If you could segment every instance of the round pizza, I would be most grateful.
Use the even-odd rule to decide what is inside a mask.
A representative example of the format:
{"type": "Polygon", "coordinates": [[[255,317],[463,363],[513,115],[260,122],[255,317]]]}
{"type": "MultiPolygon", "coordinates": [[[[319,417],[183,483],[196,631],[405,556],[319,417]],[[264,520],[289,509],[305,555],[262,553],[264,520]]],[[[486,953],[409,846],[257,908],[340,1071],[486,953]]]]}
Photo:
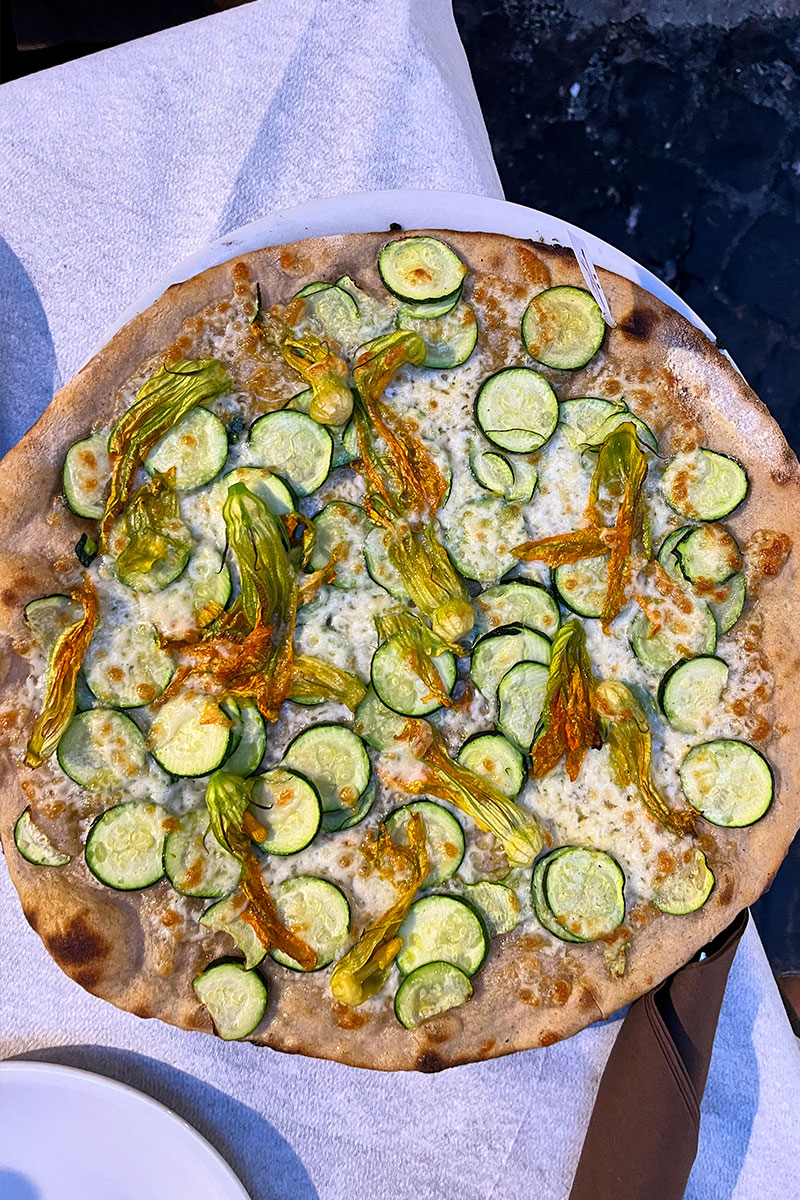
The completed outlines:
{"type": "Polygon", "coordinates": [[[768,412],[717,348],[675,312],[626,279],[600,271],[606,316],[568,250],[477,232],[397,231],[315,239],[253,252],[178,285],[125,327],[66,388],[0,468],[0,676],[3,680],[0,833],[26,917],[58,964],[84,988],[140,1016],[366,1067],[429,1070],[553,1043],[618,1010],[689,960],[769,884],[800,821],[800,723],[792,693],[800,661],[798,573],[792,547],[800,522],[800,467],[768,412]]]}

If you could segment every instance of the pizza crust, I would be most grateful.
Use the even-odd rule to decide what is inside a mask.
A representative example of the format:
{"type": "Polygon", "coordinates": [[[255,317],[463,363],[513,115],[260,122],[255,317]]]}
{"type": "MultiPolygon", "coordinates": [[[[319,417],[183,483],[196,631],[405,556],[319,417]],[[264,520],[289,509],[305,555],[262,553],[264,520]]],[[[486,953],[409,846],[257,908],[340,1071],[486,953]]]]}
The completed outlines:
{"type": "MultiPolygon", "coordinates": [[[[513,934],[494,940],[487,964],[476,977],[472,1001],[410,1032],[398,1025],[390,1007],[350,1010],[332,1004],[320,978],[271,971],[268,1015],[253,1040],[276,1049],[323,1057],[363,1067],[430,1071],[553,1043],[620,1009],[680,967],[768,887],[800,823],[800,727],[793,685],[800,671],[800,585],[796,549],[777,581],[766,581],[758,597],[765,651],[774,677],[776,709],[783,724],[767,750],[776,775],[776,799],[764,819],[747,829],[711,831],[724,850],[713,896],[699,912],[680,918],[653,915],[635,932],[624,978],[611,978],[600,945],[567,946],[546,954],[533,936],[513,934]]],[[[133,320],[60,392],[28,435],[0,464],[0,631],[0,678],[10,685],[27,669],[12,644],[26,637],[21,608],[32,598],[70,586],[78,577],[72,546],[91,526],[61,507],[53,511],[64,453],[72,442],[111,416],[118,388],[154,353],[176,341],[185,319],[232,293],[231,262],[170,288],[153,307],[133,320]]],[[[175,898],[165,880],[142,893],[113,893],[91,880],[80,859],[56,871],[30,866],[13,849],[13,822],[28,802],[23,786],[29,774],[7,747],[0,762],[0,834],[26,916],[57,963],[82,986],[123,1009],[188,1028],[212,1031],[208,1015],[195,999],[190,980],[209,958],[196,937],[160,952],[159,913],[175,898]]],[[[743,508],[727,521],[741,544],[757,529],[779,530],[800,546],[800,466],[768,411],[718,349],[682,317],[628,280],[601,270],[600,278],[619,323],[603,349],[627,370],[647,377],[661,421],[694,420],[709,447],[738,458],[748,471],[752,490],[743,508]]],[[[381,293],[374,262],[386,233],[313,239],[242,256],[270,303],[285,303],[306,281],[348,273],[370,292],[381,293]]],[[[522,289],[583,281],[571,251],[520,242],[496,234],[447,232],[441,235],[460,253],[474,277],[484,274],[522,289]]],[[[559,396],[591,394],[592,365],[566,376],[559,396]]],[[[517,330],[492,331],[492,352],[503,366],[517,330]]],[[[3,715],[9,742],[14,740],[14,715],[3,715]]]]}

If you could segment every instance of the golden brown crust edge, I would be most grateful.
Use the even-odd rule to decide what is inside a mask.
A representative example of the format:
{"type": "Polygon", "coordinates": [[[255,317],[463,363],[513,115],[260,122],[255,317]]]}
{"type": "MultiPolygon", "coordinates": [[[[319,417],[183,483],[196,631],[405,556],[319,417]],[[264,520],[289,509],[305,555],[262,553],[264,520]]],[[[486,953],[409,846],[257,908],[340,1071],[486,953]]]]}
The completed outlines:
{"type": "MultiPolygon", "coordinates": [[[[737,869],[725,872],[706,907],[689,917],[657,919],[636,933],[625,978],[613,981],[592,949],[564,948],[562,968],[542,992],[535,952],[522,949],[513,935],[495,944],[469,1004],[412,1033],[400,1028],[390,1011],[345,1029],[307,980],[274,976],[267,1022],[256,1041],[277,1048],[374,1068],[433,1070],[554,1042],[619,1009],[679,967],[768,886],[800,822],[800,723],[792,702],[792,685],[800,669],[798,558],[794,553],[777,583],[767,584],[759,597],[765,648],[774,673],[777,709],[787,728],[767,751],[776,773],[777,798],[766,818],[744,831],[725,831],[737,869]]],[[[168,346],[180,332],[183,320],[231,291],[231,265],[224,264],[168,290],[150,310],[134,319],[61,391],[25,439],[0,464],[0,547],[15,547],[0,553],[0,627],[19,637],[21,605],[60,584],[51,564],[73,546],[87,524],[65,513],[57,526],[45,520],[66,446],[112,410],[116,390],[156,349],[168,346]]],[[[800,541],[800,468],[770,414],[714,345],[672,310],[625,279],[600,272],[619,326],[609,337],[608,347],[625,365],[663,372],[665,408],[693,416],[711,447],[741,459],[751,477],[751,497],[729,522],[741,542],[758,528],[773,528],[800,541]]],[[[149,908],[157,908],[163,883],[143,894],[113,894],[63,873],[32,868],[12,850],[6,857],[28,918],[59,965],[83,986],[123,1008],[189,1028],[211,1028],[189,985],[197,963],[188,946],[177,958],[175,972],[163,979],[141,933],[149,908]]],[[[375,256],[385,233],[316,239],[242,255],[270,302],[284,301],[311,278],[348,271],[376,290],[375,256]]],[[[494,235],[445,233],[473,271],[521,283],[581,283],[572,253],[494,235]]],[[[14,819],[26,803],[19,771],[6,757],[0,777],[0,834],[8,848],[14,819]]],[[[0,678],[20,667],[6,635],[0,645],[0,678]]],[[[570,374],[569,395],[589,392],[585,370],[570,374]]]]}

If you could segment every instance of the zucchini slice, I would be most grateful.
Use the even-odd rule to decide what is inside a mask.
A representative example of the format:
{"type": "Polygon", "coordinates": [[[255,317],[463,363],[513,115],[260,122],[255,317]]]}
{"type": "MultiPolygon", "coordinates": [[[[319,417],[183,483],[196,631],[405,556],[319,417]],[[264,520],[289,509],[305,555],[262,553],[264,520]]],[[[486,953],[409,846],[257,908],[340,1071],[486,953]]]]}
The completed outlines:
{"type": "Polygon", "coordinates": [[[673,728],[688,734],[697,734],[706,726],[711,715],[717,710],[728,679],[728,665],[721,659],[714,656],[703,655],[677,663],[663,676],[658,689],[658,700],[659,706],[673,728]]]}
{"type": "Polygon", "coordinates": [[[609,416],[600,426],[595,435],[594,445],[600,445],[620,424],[627,423],[633,425],[639,441],[657,455],[659,448],[657,438],[648,425],[636,415],[626,409],[609,416]]]}
{"type": "Polygon", "coordinates": [[[127,716],[113,709],[98,707],[76,714],[61,738],[57,750],[58,762],[65,774],[81,786],[96,791],[121,790],[144,769],[147,758],[145,738],[138,726],[127,716]]]}
{"type": "Polygon", "coordinates": [[[500,627],[480,637],[473,648],[470,673],[474,683],[485,698],[491,702],[495,699],[500,682],[507,673],[518,663],[525,661],[535,663],[549,664],[551,649],[548,639],[539,633],[520,625],[512,625],[500,627]]]}
{"type": "Polygon", "coordinates": [[[539,859],[534,868],[531,886],[531,896],[536,916],[540,924],[549,932],[561,940],[569,942],[579,942],[583,939],[572,934],[557,921],[548,904],[544,889],[544,876],[551,862],[560,854],[569,849],[569,847],[562,847],[539,859]]]}
{"type": "Polygon", "coordinates": [[[365,739],[368,744],[378,751],[397,750],[398,740],[402,737],[406,724],[405,719],[386,706],[370,686],[354,715],[354,727],[357,734],[365,739]]]}
{"type": "Polygon", "coordinates": [[[751,825],[763,817],[772,802],[774,791],[774,782],[771,768],[762,754],[747,743],[731,739],[717,739],[693,747],[687,754],[680,768],[681,786],[688,803],[708,821],[719,826],[735,828],[751,825]]]}
{"type": "Polygon", "coordinates": [[[621,924],[625,914],[624,891],[624,875],[618,863],[608,854],[599,850],[573,846],[565,848],[565,852],[550,859],[543,876],[544,893],[547,904],[557,923],[574,937],[582,941],[593,941],[610,934],[621,924]]]}
{"type": "Polygon", "coordinates": [[[472,997],[473,989],[469,977],[457,967],[448,962],[437,961],[427,963],[413,971],[404,978],[395,996],[394,1008],[397,1019],[406,1029],[415,1029],[426,1020],[465,1003],[472,997]]]}
{"type": "Polygon", "coordinates": [[[464,894],[468,900],[479,912],[491,937],[510,932],[520,923],[520,907],[519,900],[515,892],[504,884],[479,879],[476,883],[463,886],[464,894]]]}
{"type": "Polygon", "coordinates": [[[157,712],[150,727],[150,746],[152,754],[164,769],[174,776],[193,777],[209,774],[220,766],[226,758],[231,740],[232,724],[219,705],[211,696],[198,692],[187,692],[167,701],[157,712]]]}
{"type": "Polygon", "coordinates": [[[239,882],[241,871],[240,863],[220,845],[210,827],[208,810],[204,807],[189,812],[179,819],[179,828],[168,833],[164,846],[164,870],[173,888],[181,895],[208,898],[227,896],[235,890],[239,882]]]}
{"type": "Polygon", "coordinates": [[[470,469],[477,482],[483,487],[510,502],[528,503],[532,498],[538,479],[538,472],[533,464],[522,458],[511,460],[496,451],[483,451],[474,445],[470,450],[469,459],[470,469]]]}
{"type": "Polygon", "coordinates": [[[410,598],[399,572],[389,557],[387,544],[390,534],[380,526],[373,525],[366,537],[364,544],[364,559],[368,573],[374,582],[385,589],[393,598],[410,603],[410,598]]]}
{"type": "Polygon", "coordinates": [[[676,542],[672,552],[685,578],[692,583],[708,583],[721,584],[726,582],[742,569],[743,563],[735,538],[721,526],[714,524],[697,526],[676,542]]]}
{"type": "Polygon", "coordinates": [[[267,952],[254,930],[240,915],[244,907],[241,897],[228,896],[214,903],[204,910],[199,919],[200,924],[214,932],[223,932],[230,936],[239,950],[245,955],[244,968],[250,970],[259,964],[265,957],[267,952]]]}
{"type": "Polygon", "coordinates": [[[113,626],[101,626],[95,631],[84,659],[83,670],[86,681],[93,694],[102,704],[117,708],[130,708],[149,704],[164,691],[172,677],[174,666],[170,655],[160,647],[156,633],[152,626],[121,624],[113,626]]]}
{"type": "Polygon", "coordinates": [[[696,520],[709,521],[719,520],[734,511],[745,499],[748,489],[748,478],[742,466],[731,457],[703,448],[699,448],[690,453],[680,453],[672,458],[664,471],[661,481],[661,492],[670,507],[682,515],[696,520]]]}
{"type": "MultiPolygon", "coordinates": [[[[385,705],[401,715],[419,717],[433,712],[441,706],[441,700],[430,691],[428,686],[409,663],[407,650],[400,635],[396,634],[390,637],[378,648],[373,656],[370,671],[372,686],[377,696],[385,705]]],[[[447,695],[451,694],[456,678],[456,662],[453,654],[447,651],[432,659],[447,695]]]]}
{"type": "Polygon", "coordinates": [[[397,808],[388,814],[384,821],[393,841],[407,845],[407,826],[412,814],[417,813],[424,819],[426,847],[428,853],[429,871],[420,886],[423,890],[438,886],[453,876],[462,862],[465,851],[465,840],[463,830],[457,819],[441,805],[427,800],[419,800],[397,808]]]}
{"type": "Polygon", "coordinates": [[[244,778],[256,771],[263,757],[266,747],[266,732],[263,717],[255,704],[245,704],[240,707],[236,718],[237,724],[233,732],[237,744],[223,764],[223,769],[244,778]]]}
{"type": "Polygon", "coordinates": [[[442,300],[459,292],[468,269],[452,249],[439,239],[427,236],[412,236],[391,241],[384,246],[378,257],[378,270],[386,289],[401,300],[421,303],[442,300]]]}
{"type": "Polygon", "coordinates": [[[520,508],[506,503],[498,497],[486,497],[478,500],[467,502],[449,518],[445,536],[445,545],[456,568],[464,577],[484,583],[498,580],[516,565],[518,561],[510,551],[527,539],[527,533],[520,508]]]}
{"type": "Polygon", "coordinates": [[[100,882],[116,890],[138,890],[154,884],[164,876],[163,851],[168,823],[168,813],[160,805],[140,802],[126,802],[110,808],[95,821],[90,830],[85,844],[85,857],[88,868],[100,882]]]}
{"type": "Polygon", "coordinates": [[[720,635],[724,634],[735,625],[742,613],[746,597],[746,581],[743,573],[737,573],[726,583],[709,595],[707,601],[716,621],[720,635]]]}
{"type": "Polygon", "coordinates": [[[48,655],[55,641],[68,627],[81,619],[82,609],[80,604],[67,595],[55,594],[30,601],[24,608],[23,615],[35,641],[44,654],[48,655]]]}
{"type": "Polygon", "coordinates": [[[304,300],[304,318],[322,326],[322,330],[340,342],[353,338],[357,334],[360,323],[359,309],[355,299],[347,290],[335,284],[316,282],[308,285],[297,293],[291,301],[304,300]]]}
{"type": "Polygon", "coordinates": [[[461,300],[454,308],[441,317],[430,319],[420,319],[409,316],[401,310],[398,314],[397,325],[398,329],[416,332],[425,343],[426,351],[422,366],[433,369],[446,369],[458,366],[466,362],[474,351],[478,338],[478,326],[474,308],[461,300]]]}
{"type": "Polygon", "coordinates": [[[715,885],[715,876],[708,865],[705,855],[700,849],[694,847],[688,863],[681,861],[675,871],[655,884],[652,902],[660,911],[673,915],[684,915],[696,911],[704,905],[715,885]]]}
{"type": "Polygon", "coordinates": [[[440,318],[452,311],[461,298],[462,288],[453,294],[442,299],[417,303],[409,301],[401,303],[398,314],[405,319],[426,320],[440,318]]]}
{"type": "Polygon", "coordinates": [[[228,440],[226,427],[219,417],[205,408],[199,407],[192,410],[173,427],[147,456],[144,465],[149,474],[166,473],[171,469],[175,469],[175,486],[181,490],[197,489],[214,479],[224,467],[228,454],[228,440]]]}
{"type": "Polygon", "coordinates": [[[110,541],[110,548],[115,557],[114,572],[121,583],[135,592],[149,594],[161,592],[181,576],[189,560],[195,542],[186,524],[181,519],[170,523],[170,535],[167,550],[146,569],[134,567],[124,570],[120,563],[120,556],[130,541],[122,519],[113,526],[110,541]]]}
{"type": "Polygon", "coordinates": [[[288,746],[281,765],[300,773],[312,783],[320,796],[323,812],[352,812],[369,784],[371,773],[371,764],[364,744],[359,736],[346,726],[332,723],[314,725],[301,733],[288,746]]]}
{"type": "Polygon", "coordinates": [[[564,564],[556,568],[552,576],[553,587],[566,607],[584,617],[599,618],[602,613],[608,588],[608,554],[580,560],[572,564],[564,564]]]}
{"type": "Polygon", "coordinates": [[[679,542],[686,537],[697,527],[689,525],[684,525],[673,531],[667,536],[658,551],[657,560],[671,578],[677,581],[683,581],[685,577],[682,572],[675,551],[679,542]]]}
{"type": "Polygon", "coordinates": [[[474,605],[479,632],[490,631],[502,625],[521,624],[552,639],[561,624],[558,607],[552,595],[540,584],[519,579],[489,588],[475,598],[474,605]]]}
{"type": "Polygon", "coordinates": [[[353,808],[343,808],[322,813],[322,827],[326,833],[339,832],[351,828],[365,819],[373,807],[377,794],[377,784],[374,776],[353,808]]]}
{"type": "Polygon", "coordinates": [[[430,962],[450,962],[470,977],[479,969],[488,951],[488,934],[480,918],[473,908],[463,900],[448,896],[435,894],[416,900],[397,933],[404,943],[396,959],[397,968],[405,975],[430,962]]]}
{"type": "Polygon", "coordinates": [[[201,624],[207,624],[211,613],[215,615],[223,609],[229,600],[232,588],[230,572],[219,551],[211,545],[205,544],[198,547],[190,557],[185,569],[178,579],[158,594],[157,598],[147,604],[146,611],[159,630],[172,636],[191,633],[201,624]]]}
{"type": "Polygon", "coordinates": [[[75,443],[68,449],[63,466],[62,481],[64,497],[69,507],[76,515],[90,519],[100,519],[105,512],[105,499],[111,475],[111,469],[107,451],[108,433],[96,433],[75,443]]]}
{"type": "Polygon", "coordinates": [[[533,369],[524,367],[507,367],[486,379],[479,389],[475,404],[475,420],[489,441],[503,449],[519,453],[530,453],[537,450],[549,440],[557,426],[559,413],[558,402],[552,387],[544,377],[533,369]]]}
{"type": "Polygon", "coordinates": [[[318,570],[326,567],[337,552],[334,585],[345,590],[352,590],[363,586],[369,579],[364,560],[364,543],[371,524],[365,511],[359,506],[337,499],[326,505],[313,520],[316,539],[310,563],[312,570],[318,570]]]}
{"type": "Polygon", "coordinates": [[[256,464],[276,473],[290,485],[295,494],[301,497],[311,494],[322,484],[329,474],[333,449],[333,440],[327,428],[303,413],[281,410],[261,416],[252,426],[250,432],[250,445],[256,464]]]}
{"type": "Polygon", "coordinates": [[[689,613],[680,615],[680,629],[663,626],[654,634],[649,620],[643,611],[638,612],[631,627],[631,643],[637,658],[644,666],[661,675],[680,660],[701,655],[713,655],[716,648],[717,626],[709,606],[703,601],[696,601],[689,613]]]}
{"type": "Polygon", "coordinates": [[[628,414],[627,406],[623,403],[597,397],[578,397],[559,402],[559,424],[569,445],[576,450],[588,445],[596,445],[601,440],[598,436],[600,429],[607,420],[621,414],[628,414]]]}
{"type": "Polygon", "coordinates": [[[34,866],[59,867],[71,862],[72,855],[61,852],[52,843],[45,833],[36,826],[31,817],[30,808],[26,807],[19,816],[14,827],[14,843],[21,856],[34,866]]]}
{"type": "Polygon", "coordinates": [[[257,844],[263,852],[283,856],[299,852],[311,843],[320,828],[322,812],[319,794],[311,782],[295,772],[279,767],[258,775],[254,781],[252,796],[252,813],[267,832],[267,837],[257,844]]]}
{"type": "Polygon", "coordinates": [[[550,668],[542,664],[531,662],[520,662],[510,669],[499,683],[497,693],[499,712],[497,724],[502,732],[524,751],[528,752],[531,748],[544,704],[550,668]]]}
{"type": "Polygon", "coordinates": [[[458,762],[484,778],[510,799],[514,799],[521,791],[525,778],[525,767],[522,754],[507,738],[500,734],[488,733],[478,733],[469,738],[463,745],[458,755],[458,762]]]}
{"type": "Polygon", "coordinates": [[[295,511],[297,506],[295,497],[282,479],[268,470],[258,467],[239,467],[225,474],[215,488],[219,488],[218,502],[220,511],[230,488],[235,483],[244,483],[248,490],[260,498],[274,515],[284,515],[295,511]]]}
{"type": "Polygon", "coordinates": [[[533,298],[526,309],[522,321],[522,339],[527,350],[533,359],[550,368],[572,370],[584,367],[598,351],[604,339],[606,326],[600,307],[589,291],[568,285],[559,285],[547,289],[533,298]]]}
{"type": "MultiPolygon", "coordinates": [[[[339,887],[324,879],[310,875],[298,875],[284,880],[273,889],[272,895],[282,923],[305,941],[317,954],[317,962],[313,970],[319,970],[327,966],[341,953],[348,940],[350,925],[350,909],[347,899],[339,887]]],[[[304,970],[296,961],[282,951],[276,949],[271,952],[273,959],[282,965],[297,971],[304,970]]]]}
{"type": "Polygon", "coordinates": [[[193,979],[193,988],[199,1001],[207,1010],[212,1019],[216,1033],[222,1040],[238,1040],[246,1037],[254,1031],[263,1019],[266,1009],[268,996],[265,982],[257,972],[245,969],[241,963],[231,962],[214,963],[193,979]]]}

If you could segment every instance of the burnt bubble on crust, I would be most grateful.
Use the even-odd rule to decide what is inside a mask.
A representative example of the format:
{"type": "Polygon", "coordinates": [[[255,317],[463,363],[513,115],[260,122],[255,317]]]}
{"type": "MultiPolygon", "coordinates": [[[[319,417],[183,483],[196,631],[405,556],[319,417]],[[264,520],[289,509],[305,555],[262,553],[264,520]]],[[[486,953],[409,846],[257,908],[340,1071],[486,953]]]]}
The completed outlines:
{"type": "Polygon", "coordinates": [[[422,1073],[437,1073],[447,1068],[449,1064],[442,1059],[436,1051],[430,1050],[426,1050],[419,1055],[416,1061],[416,1069],[422,1073]]]}
{"type": "Polygon", "coordinates": [[[625,336],[636,341],[646,341],[654,331],[657,320],[656,314],[643,308],[633,308],[617,325],[617,329],[625,336]]]}
{"type": "Polygon", "coordinates": [[[93,928],[83,915],[79,913],[72,918],[62,933],[49,934],[46,939],[46,944],[50,953],[73,978],[89,991],[97,985],[102,975],[102,968],[111,953],[111,945],[102,935],[93,928]]]}

